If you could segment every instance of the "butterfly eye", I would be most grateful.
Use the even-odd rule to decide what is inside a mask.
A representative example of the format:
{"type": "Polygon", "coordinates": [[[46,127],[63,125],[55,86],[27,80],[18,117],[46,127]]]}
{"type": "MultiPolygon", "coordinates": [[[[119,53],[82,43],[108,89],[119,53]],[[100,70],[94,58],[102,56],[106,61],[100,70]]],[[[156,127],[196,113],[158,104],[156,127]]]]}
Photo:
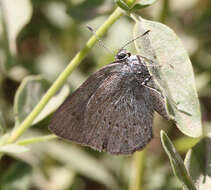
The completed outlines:
{"type": "Polygon", "coordinates": [[[124,59],[127,55],[126,53],[121,53],[117,55],[117,59],[120,60],[124,59]]]}

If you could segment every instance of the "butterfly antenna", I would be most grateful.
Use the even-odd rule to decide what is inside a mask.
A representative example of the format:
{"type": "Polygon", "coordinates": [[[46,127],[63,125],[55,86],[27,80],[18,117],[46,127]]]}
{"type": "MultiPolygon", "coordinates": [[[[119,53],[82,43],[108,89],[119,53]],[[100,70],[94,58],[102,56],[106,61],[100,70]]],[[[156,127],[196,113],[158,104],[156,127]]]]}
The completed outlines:
{"type": "Polygon", "coordinates": [[[96,38],[102,47],[105,47],[103,48],[107,50],[107,52],[108,52],[113,55],[114,55],[112,52],[104,43],[96,33],[94,29],[91,27],[87,25],[87,27],[92,33],[96,38]]]}
{"type": "Polygon", "coordinates": [[[147,31],[133,39],[126,43],[120,50],[123,49],[128,45],[141,37],[144,36],[150,32],[150,30],[147,30],[147,31]]]}

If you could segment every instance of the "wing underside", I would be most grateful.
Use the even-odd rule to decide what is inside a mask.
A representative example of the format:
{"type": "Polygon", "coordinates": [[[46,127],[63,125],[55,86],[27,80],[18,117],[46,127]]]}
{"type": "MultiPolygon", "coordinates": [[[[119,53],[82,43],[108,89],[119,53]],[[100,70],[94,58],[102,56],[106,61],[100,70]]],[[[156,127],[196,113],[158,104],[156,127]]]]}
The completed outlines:
{"type": "Polygon", "coordinates": [[[90,99],[87,105],[85,113],[86,117],[83,124],[93,126],[90,130],[86,132],[87,145],[101,151],[102,150],[108,152],[112,154],[131,154],[137,150],[139,150],[148,143],[152,136],[153,107],[150,100],[150,93],[148,89],[144,87],[138,87],[132,88],[133,84],[130,86],[124,82],[125,80],[121,78],[117,75],[113,75],[101,85],[90,99]]]}
{"type": "Polygon", "coordinates": [[[106,72],[102,69],[90,77],[76,92],[69,96],[60,108],[56,112],[49,127],[52,132],[59,136],[70,140],[74,142],[88,146],[100,151],[105,151],[114,154],[131,154],[137,150],[139,150],[149,142],[152,136],[153,107],[149,89],[142,86],[138,86],[132,82],[127,83],[130,79],[119,74],[121,73],[108,71],[109,74],[105,74],[106,72]]]}

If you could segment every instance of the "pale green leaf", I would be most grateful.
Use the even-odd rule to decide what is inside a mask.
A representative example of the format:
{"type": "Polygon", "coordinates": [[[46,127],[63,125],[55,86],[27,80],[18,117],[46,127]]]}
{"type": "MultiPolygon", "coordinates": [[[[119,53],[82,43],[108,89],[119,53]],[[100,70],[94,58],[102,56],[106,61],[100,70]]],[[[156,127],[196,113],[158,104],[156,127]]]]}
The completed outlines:
{"type": "Polygon", "coordinates": [[[125,0],[115,0],[115,3],[121,8],[126,11],[129,11],[130,9],[126,2],[123,1],[125,0]]]}
{"type": "Polygon", "coordinates": [[[31,1],[29,0],[18,0],[18,3],[14,3],[14,1],[12,0],[1,0],[3,11],[3,15],[4,15],[8,33],[9,44],[10,52],[14,55],[16,55],[17,52],[16,47],[16,39],[19,33],[24,26],[30,21],[32,14],[32,10],[31,1]]]}
{"type": "Polygon", "coordinates": [[[10,133],[5,133],[7,134],[2,135],[0,139],[0,146],[4,144],[6,144],[6,142],[10,135],[10,133]]]}
{"type": "Polygon", "coordinates": [[[14,144],[7,144],[5,145],[0,147],[0,152],[4,153],[8,153],[11,154],[9,153],[16,154],[17,154],[25,152],[29,150],[27,147],[22,146],[14,144]]]}
{"type": "Polygon", "coordinates": [[[14,107],[14,111],[16,118],[16,124],[17,124],[23,121],[26,117],[32,110],[35,107],[49,87],[50,85],[47,81],[40,76],[29,76],[24,79],[16,92],[15,97],[14,107]]]}
{"type": "Polygon", "coordinates": [[[207,137],[203,139],[190,150],[188,152],[185,159],[185,164],[188,171],[193,180],[194,183],[197,188],[197,190],[202,190],[209,189],[211,186],[211,138],[209,137],[207,137]]]}
{"type": "Polygon", "coordinates": [[[196,190],[196,189],[185,167],[182,159],[178,153],[177,152],[173,144],[164,131],[161,131],[160,136],[161,134],[161,139],[162,145],[169,158],[173,171],[175,175],[180,181],[185,189],[188,190],[196,190]]]}
{"type": "MultiPolygon", "coordinates": [[[[15,96],[14,111],[14,112],[16,116],[16,124],[17,124],[23,121],[26,117],[33,109],[36,106],[48,89],[50,85],[45,79],[40,76],[29,76],[24,79],[17,91],[15,96]]],[[[69,88],[66,86],[64,86],[59,93],[52,98],[34,121],[33,124],[34,124],[40,121],[46,117],[54,111],[63,101],[67,96],[69,93],[69,88]]]]}
{"type": "Polygon", "coordinates": [[[170,28],[163,24],[156,22],[150,21],[139,17],[135,18],[136,22],[134,30],[134,35],[138,36],[142,34],[148,30],[151,30],[148,34],[142,37],[135,41],[137,51],[140,55],[145,57],[153,62],[148,61],[147,65],[148,64],[159,65],[163,67],[148,67],[158,88],[161,92],[167,99],[168,104],[167,108],[170,115],[176,123],[178,127],[183,133],[192,137],[198,137],[202,135],[201,116],[199,103],[195,85],[194,75],[191,63],[187,53],[178,37],[176,35],[170,28]]]}
{"type": "Polygon", "coordinates": [[[143,0],[133,6],[130,10],[132,12],[137,11],[143,8],[145,8],[151,5],[157,1],[158,0],[143,0]]]}

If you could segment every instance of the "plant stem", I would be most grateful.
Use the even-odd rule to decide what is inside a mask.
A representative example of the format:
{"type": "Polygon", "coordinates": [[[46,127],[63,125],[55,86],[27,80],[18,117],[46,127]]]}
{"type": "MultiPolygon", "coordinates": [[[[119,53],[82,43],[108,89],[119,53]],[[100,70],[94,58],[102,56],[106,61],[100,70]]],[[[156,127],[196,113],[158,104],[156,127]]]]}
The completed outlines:
{"type": "Polygon", "coordinates": [[[57,138],[57,136],[55,135],[44,135],[46,136],[42,136],[31,138],[25,139],[17,142],[16,144],[21,145],[26,145],[40,142],[53,139],[57,138]]]}
{"type": "Polygon", "coordinates": [[[145,160],[146,153],[146,149],[145,149],[140,152],[136,152],[133,156],[132,165],[132,172],[130,182],[129,190],[139,190],[143,189],[142,186],[143,176],[143,172],[145,160]]]}
{"type": "Polygon", "coordinates": [[[169,13],[169,3],[170,5],[169,0],[165,0],[163,1],[162,10],[160,16],[160,20],[159,18],[160,22],[165,23],[167,17],[169,13]]]}
{"type": "MultiPolygon", "coordinates": [[[[95,36],[92,36],[88,41],[82,50],[76,54],[76,55],[69,64],[66,68],[59,76],[57,79],[49,89],[38,104],[26,118],[18,127],[15,127],[11,134],[11,135],[8,140],[7,143],[12,143],[16,141],[18,137],[20,137],[31,125],[33,121],[36,117],[41,111],[54,94],[58,91],[65,82],[68,77],[79,64],[85,57],[94,45],[95,44],[97,40],[95,36]]],[[[117,8],[113,13],[105,22],[96,32],[96,33],[99,37],[103,36],[112,25],[122,14],[121,8],[117,8]]]]}

